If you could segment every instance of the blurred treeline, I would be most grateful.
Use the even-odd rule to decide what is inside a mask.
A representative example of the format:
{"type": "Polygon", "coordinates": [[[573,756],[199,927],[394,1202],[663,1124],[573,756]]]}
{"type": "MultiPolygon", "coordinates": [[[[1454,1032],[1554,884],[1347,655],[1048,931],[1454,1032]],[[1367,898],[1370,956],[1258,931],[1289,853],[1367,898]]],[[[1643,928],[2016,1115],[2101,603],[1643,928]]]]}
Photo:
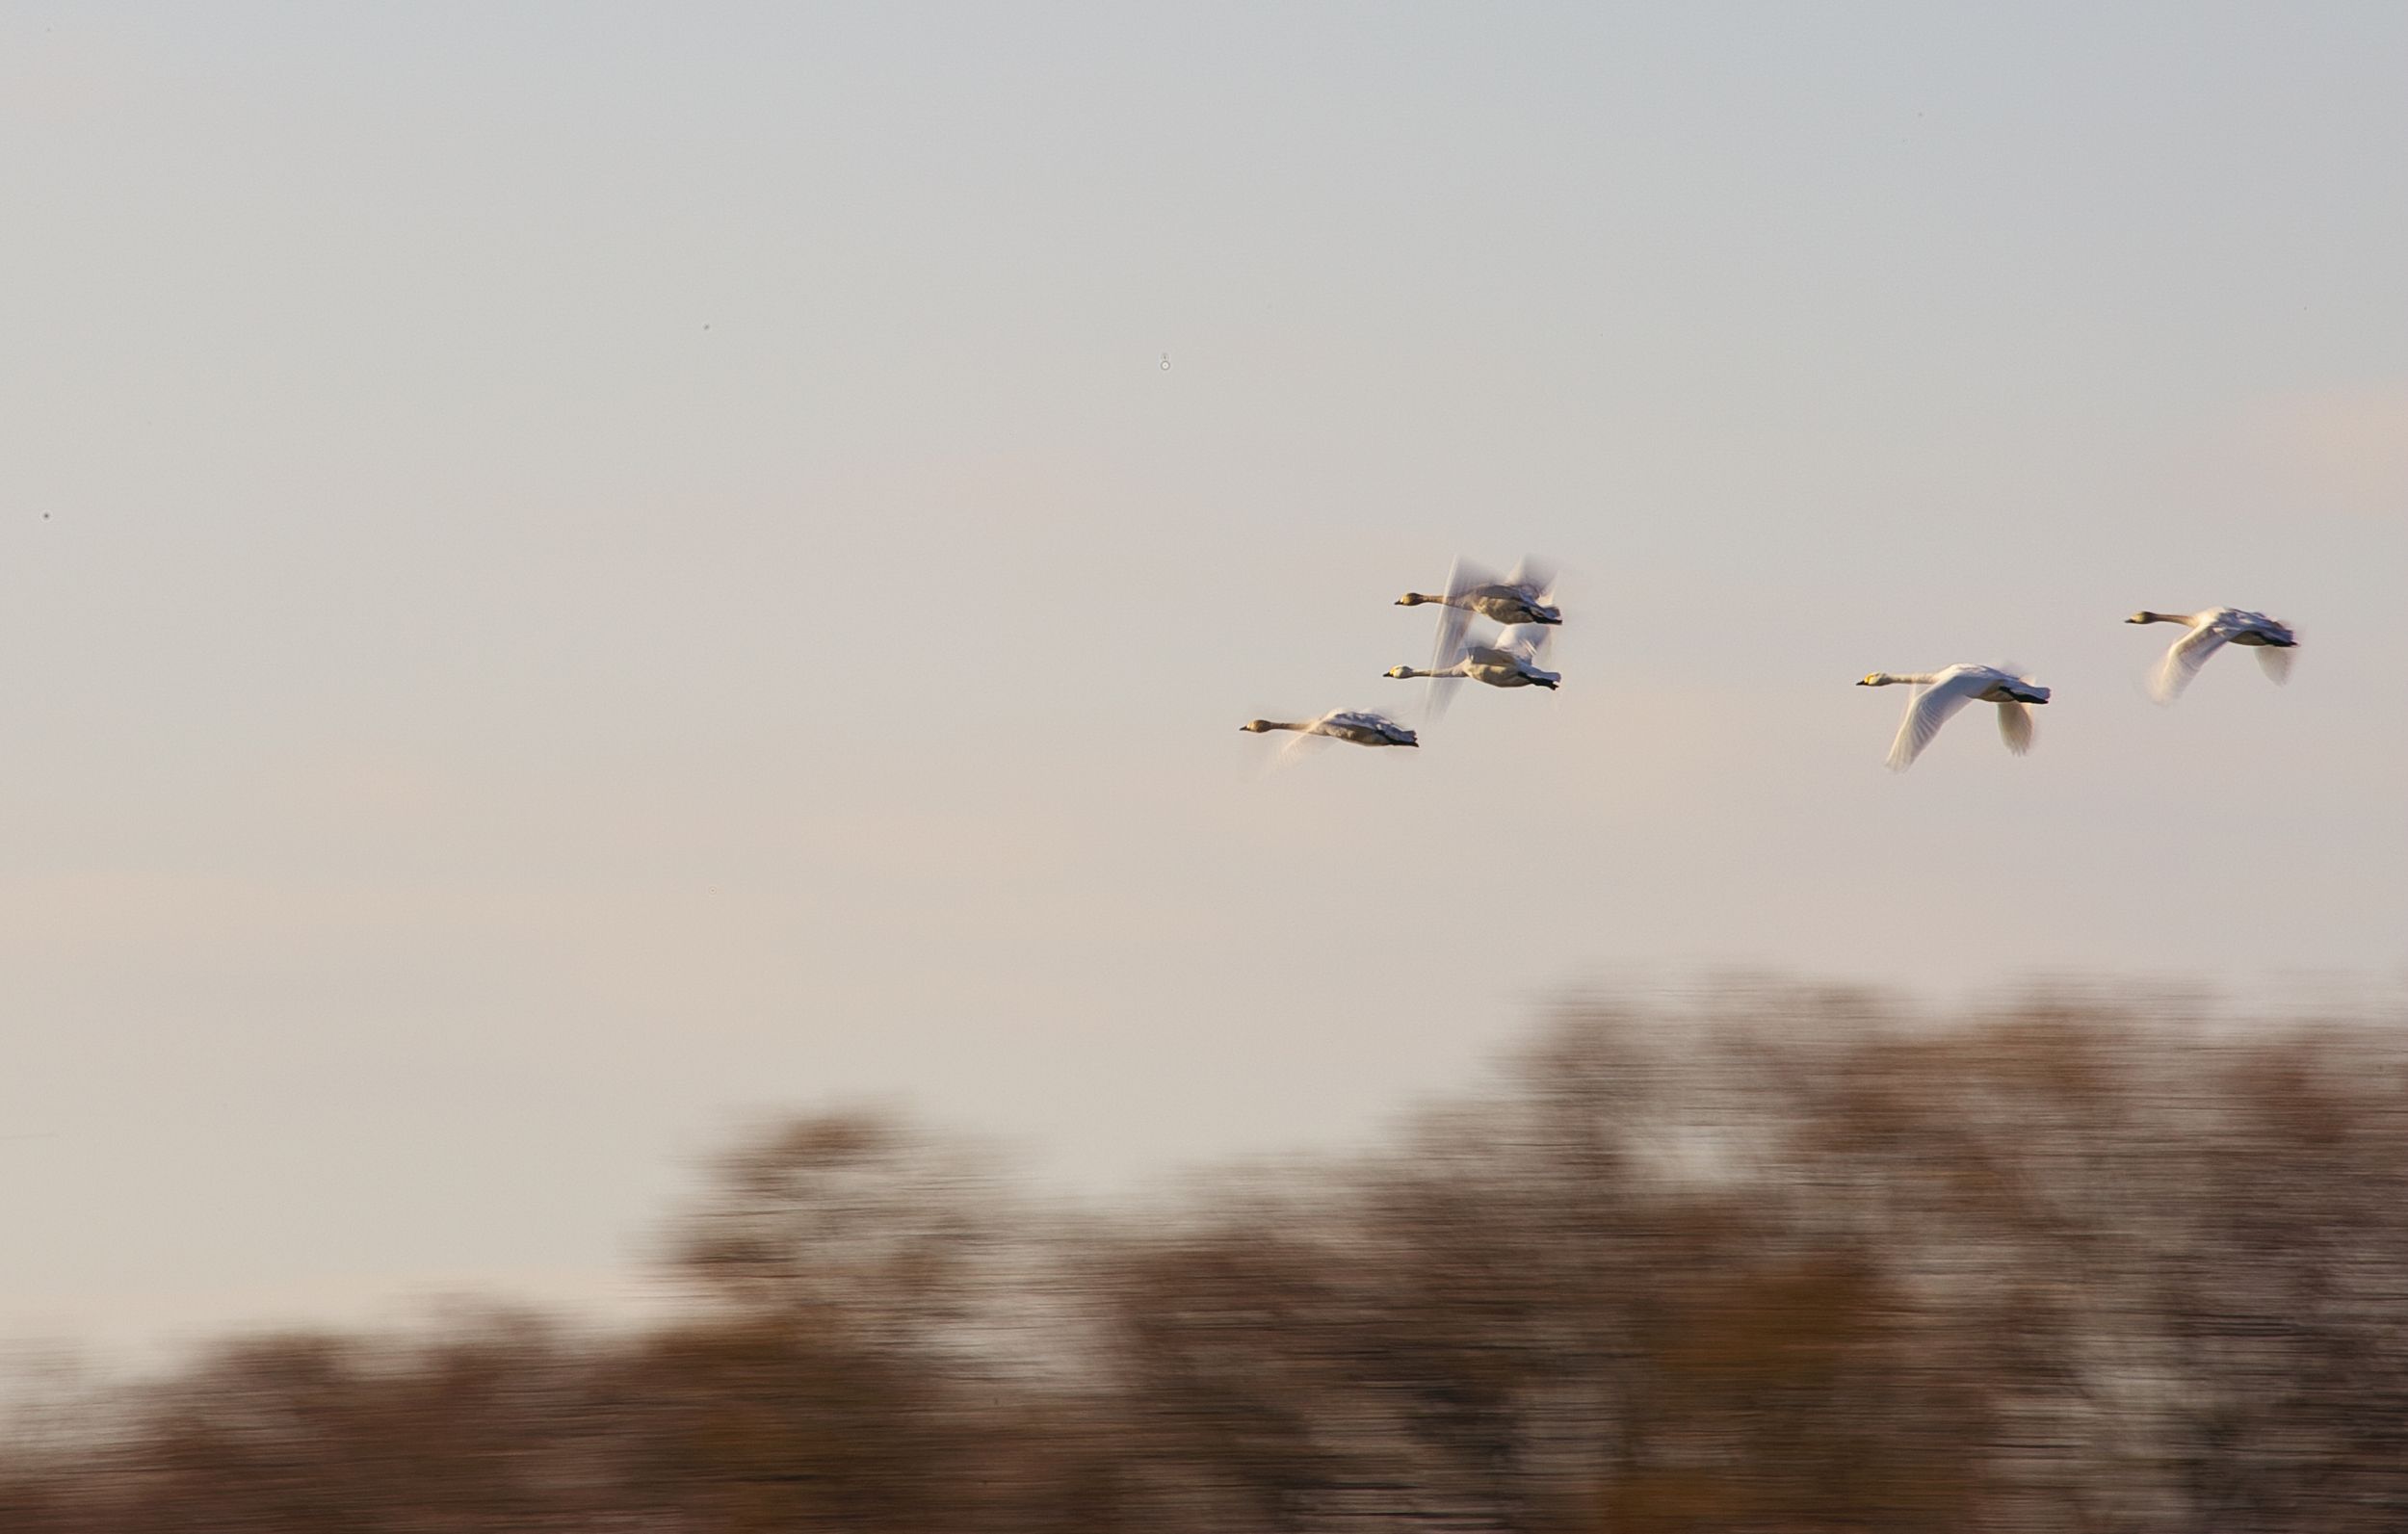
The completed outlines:
{"type": "Polygon", "coordinates": [[[2212,1021],[2133,1001],[2025,1004],[1942,1021],[1858,997],[1760,989],[1707,1004],[1574,1007],[1490,1089],[1430,1113],[1363,1158],[1229,1176],[1171,1207],[1069,1215],[1013,1187],[973,1148],[877,1116],[814,1118],[739,1148],[675,1230],[675,1273],[693,1297],[672,1327],[609,1337],[498,1317],[412,1342],[310,1336],[241,1342],[180,1373],[22,1416],[0,1461],[0,1531],[1267,1531],[2408,1530],[2408,1075],[2396,1024],[2212,1021]]]}

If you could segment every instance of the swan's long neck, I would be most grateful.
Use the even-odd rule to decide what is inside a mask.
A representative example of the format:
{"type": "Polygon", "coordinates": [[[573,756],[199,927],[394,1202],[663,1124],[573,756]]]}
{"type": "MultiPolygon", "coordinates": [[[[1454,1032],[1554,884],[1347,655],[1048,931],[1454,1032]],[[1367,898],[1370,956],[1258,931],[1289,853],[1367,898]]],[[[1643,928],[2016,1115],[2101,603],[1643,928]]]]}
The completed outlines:
{"type": "Polygon", "coordinates": [[[2147,623],[2171,623],[2188,626],[2194,621],[2192,615],[2188,614],[2159,612],[2151,611],[2145,611],[2138,615],[2136,621],[2147,623]]]}
{"type": "Polygon", "coordinates": [[[1874,686],[1902,685],[1927,686],[1936,680],[1936,673],[1898,674],[1877,672],[1869,684],[1874,686]]]}

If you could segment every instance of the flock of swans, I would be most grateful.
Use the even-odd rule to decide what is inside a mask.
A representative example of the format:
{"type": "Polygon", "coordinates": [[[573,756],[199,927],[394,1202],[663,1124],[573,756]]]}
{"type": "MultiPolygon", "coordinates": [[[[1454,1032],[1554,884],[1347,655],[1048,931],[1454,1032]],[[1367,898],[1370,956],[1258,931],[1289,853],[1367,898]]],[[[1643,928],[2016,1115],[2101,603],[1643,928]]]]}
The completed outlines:
{"type": "MultiPolygon", "coordinates": [[[[1442,715],[1453,689],[1445,685],[1467,679],[1501,688],[1557,688],[1561,675],[1540,667],[1555,627],[1562,623],[1560,609],[1554,605],[1555,575],[1526,559],[1502,581],[1470,561],[1457,559],[1443,594],[1405,593],[1397,606],[1438,605],[1440,617],[1431,665],[1424,670],[1399,664],[1383,674],[1395,679],[1426,678],[1430,683],[1429,714],[1442,715]],[[1475,620],[1496,627],[1496,632],[1473,635],[1475,620]]],[[[1246,732],[1295,731],[1302,739],[1320,737],[1369,746],[1419,746],[1418,732],[1379,714],[1367,711],[1338,710],[1302,721],[1251,720],[1239,728],[1246,732]]]]}
{"type": "MultiPolygon", "coordinates": [[[[1526,559],[1502,581],[1470,561],[1457,559],[1443,594],[1405,593],[1397,606],[1437,605],[1440,615],[1432,663],[1422,670],[1400,664],[1383,674],[1394,679],[1428,679],[1430,716],[1443,713],[1456,682],[1470,680],[1500,688],[1557,688],[1561,677],[1540,666],[1562,614],[1555,603],[1556,576],[1526,559]]],[[[2002,736],[2009,751],[2022,756],[2034,739],[2031,708],[2049,703],[2052,690],[2015,668],[1961,663],[1928,673],[1869,673],[1857,686],[1908,686],[1915,689],[1886,761],[1894,771],[1908,768],[1950,718],[1976,701],[1997,705],[2002,736]]],[[[2151,676],[2151,695],[2160,704],[2171,704],[2211,657],[2230,643],[2251,648],[2272,681],[2286,682],[2296,637],[2289,626],[2259,612],[2225,607],[2186,613],[2136,612],[2125,621],[2133,624],[2174,623],[2185,629],[2151,676]]],[[[1239,728],[1247,732],[1296,731],[1296,746],[1316,737],[1367,746],[1420,746],[1417,731],[1374,711],[1338,710],[1301,721],[1250,720],[1239,728]]]]}

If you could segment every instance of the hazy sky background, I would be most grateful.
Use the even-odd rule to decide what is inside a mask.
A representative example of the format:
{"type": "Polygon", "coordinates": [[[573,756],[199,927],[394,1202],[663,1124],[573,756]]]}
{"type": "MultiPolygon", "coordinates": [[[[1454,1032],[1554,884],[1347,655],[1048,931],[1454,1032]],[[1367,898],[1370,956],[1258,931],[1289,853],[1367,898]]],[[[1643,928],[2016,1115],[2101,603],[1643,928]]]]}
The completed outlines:
{"type": "Polygon", "coordinates": [[[873,1099],[998,1137],[1071,1186],[1122,1190],[1214,1157],[1343,1143],[1480,1071],[1566,988],[1737,964],[1960,992],[2048,971],[2203,976],[2243,990],[2305,973],[2396,984],[2408,960],[2408,715],[2400,618],[2408,559],[2408,10],[2184,4],[2045,7],[933,7],[10,5],[0,10],[0,1335],[136,1339],[262,1315],[357,1314],[432,1283],[619,1304],[698,1159],[765,1113],[873,1099]],[[1528,549],[1563,561],[1562,691],[1466,695],[1418,753],[1335,750],[1268,776],[1243,718],[1420,702],[1380,670],[1426,657],[1431,616],[1390,605],[1465,551],[1504,565],[1528,549]],[[1881,768],[1905,695],[1851,689],[1862,673],[2013,658],[2057,690],[2025,761],[1969,714],[1902,779],[1881,768]],[[2177,631],[2119,627],[2126,612],[2225,603],[2288,618],[2305,644],[2288,689],[2231,656],[2162,712],[2139,681],[2177,631]]]}

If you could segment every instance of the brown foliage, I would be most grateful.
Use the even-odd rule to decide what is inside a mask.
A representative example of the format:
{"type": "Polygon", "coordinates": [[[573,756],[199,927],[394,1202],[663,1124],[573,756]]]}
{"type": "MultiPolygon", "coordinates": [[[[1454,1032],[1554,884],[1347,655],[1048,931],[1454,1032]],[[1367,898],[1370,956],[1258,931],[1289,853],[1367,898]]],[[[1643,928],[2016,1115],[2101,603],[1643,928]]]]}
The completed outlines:
{"type": "Polygon", "coordinates": [[[1753,992],[1686,1015],[1598,1011],[1569,1019],[1521,1063],[1505,1092],[1433,1116],[1383,1156],[1166,1209],[1060,1223],[999,1185],[969,1152],[872,1116],[811,1119],[740,1148],[678,1229],[678,1263],[698,1302],[686,1323],[638,1338],[571,1338],[526,1319],[489,1321],[415,1347],[307,1337],[245,1343],[111,1404],[99,1431],[0,1448],[0,1528],[14,1534],[180,1531],[1077,1531],[1477,1529],[1527,1531],[2373,1530],[2408,1527],[2408,1081],[2395,1037],[2373,1029],[2243,1030],[2096,1004],[2030,1006],[1947,1027],[1847,996],[1753,992]]]}

